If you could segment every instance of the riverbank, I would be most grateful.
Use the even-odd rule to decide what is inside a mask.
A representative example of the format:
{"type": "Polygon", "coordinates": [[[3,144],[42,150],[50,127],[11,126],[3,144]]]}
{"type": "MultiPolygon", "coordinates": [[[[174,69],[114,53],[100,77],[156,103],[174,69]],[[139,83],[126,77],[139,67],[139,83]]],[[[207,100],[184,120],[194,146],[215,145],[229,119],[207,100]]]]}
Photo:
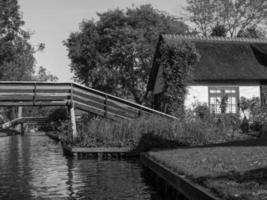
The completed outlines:
{"type": "MultiPolygon", "coordinates": [[[[91,126],[80,127],[77,140],[73,140],[71,135],[66,130],[59,133],[58,137],[63,145],[63,150],[81,159],[96,158],[104,159],[115,158],[121,158],[121,153],[127,153],[133,151],[138,155],[143,152],[149,152],[148,155],[155,161],[171,171],[170,179],[178,178],[185,182],[189,181],[192,188],[196,188],[201,187],[208,191],[208,196],[215,196],[210,199],[220,198],[225,200],[232,199],[239,200],[247,199],[251,200],[262,199],[262,191],[266,185],[261,186],[262,182],[258,182],[259,174],[264,173],[259,168],[267,168],[267,162],[263,161],[267,154],[267,144],[264,140],[250,139],[254,137],[235,132],[230,132],[214,126],[201,121],[194,122],[194,124],[189,124],[173,121],[165,121],[159,118],[154,121],[150,119],[142,119],[117,123],[97,119],[90,123],[91,126]],[[246,176],[253,177],[257,177],[253,180],[240,182],[240,180],[246,180],[246,176]],[[201,128],[205,125],[206,126],[202,131],[201,128]],[[197,130],[193,129],[198,126],[197,130]]],[[[192,190],[187,190],[190,195],[192,190]]],[[[196,197],[201,194],[196,193],[196,197]]]]}
{"type": "Polygon", "coordinates": [[[190,148],[183,148],[165,151],[149,152],[148,156],[152,159],[172,172],[181,176],[206,189],[214,195],[224,200],[232,199],[233,200],[261,200],[266,199],[267,195],[266,189],[267,185],[267,162],[266,158],[267,154],[267,142],[262,140],[251,140],[249,141],[243,141],[234,145],[226,144],[225,146],[221,146],[190,148]]]}
{"type": "Polygon", "coordinates": [[[221,125],[216,122],[198,119],[199,118],[194,118],[190,121],[184,120],[171,120],[156,116],[152,116],[148,117],[143,117],[131,120],[124,120],[120,122],[116,122],[101,118],[89,119],[85,118],[81,119],[77,125],[78,136],[73,141],[73,136],[68,132],[67,125],[56,128],[62,130],[59,137],[63,144],[77,148],[129,148],[139,152],[145,152],[157,149],[166,149],[190,146],[202,145],[226,142],[244,139],[251,137],[240,133],[240,131],[234,129],[230,125],[226,126],[227,122],[221,124],[221,125]]]}
{"type": "Polygon", "coordinates": [[[74,157],[78,159],[88,159],[92,158],[105,159],[114,159],[112,158],[119,159],[133,157],[139,157],[139,154],[135,154],[132,150],[131,148],[125,147],[93,147],[89,148],[83,147],[77,147],[64,144],[62,144],[62,146],[64,154],[74,157]]]}

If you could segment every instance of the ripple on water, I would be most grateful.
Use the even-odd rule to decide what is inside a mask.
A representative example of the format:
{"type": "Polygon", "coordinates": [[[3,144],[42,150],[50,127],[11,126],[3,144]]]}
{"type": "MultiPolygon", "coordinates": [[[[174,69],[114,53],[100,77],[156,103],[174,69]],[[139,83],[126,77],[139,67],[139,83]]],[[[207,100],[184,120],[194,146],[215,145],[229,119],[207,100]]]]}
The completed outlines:
{"type": "Polygon", "coordinates": [[[32,136],[16,136],[0,138],[0,199],[18,199],[22,200],[41,199],[73,199],[120,200],[149,200],[156,196],[158,200],[160,199],[152,188],[145,183],[141,174],[141,169],[140,164],[136,161],[99,161],[94,159],[90,160],[82,160],[76,161],[62,156],[61,146],[45,136],[32,136]]]}

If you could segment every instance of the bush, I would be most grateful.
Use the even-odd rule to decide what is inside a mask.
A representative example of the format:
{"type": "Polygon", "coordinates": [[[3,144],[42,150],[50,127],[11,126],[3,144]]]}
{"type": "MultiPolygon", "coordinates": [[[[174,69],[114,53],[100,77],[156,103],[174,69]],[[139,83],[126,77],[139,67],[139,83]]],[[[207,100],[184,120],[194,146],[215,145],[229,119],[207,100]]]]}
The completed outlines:
{"type": "MultiPolygon", "coordinates": [[[[217,114],[211,113],[209,108],[207,104],[203,104],[199,102],[195,102],[193,106],[193,110],[187,111],[187,115],[186,119],[187,123],[192,123],[192,119],[194,123],[194,121],[199,120],[204,124],[205,123],[209,123],[211,127],[212,126],[216,126],[214,127],[223,135],[232,134],[239,131],[241,122],[239,116],[240,115],[235,114],[223,113],[223,111],[222,110],[222,114],[217,114]]],[[[224,105],[220,106],[225,110],[224,105]]]]}
{"type": "Polygon", "coordinates": [[[57,122],[64,121],[68,119],[67,111],[65,107],[60,107],[62,108],[58,108],[54,110],[49,114],[48,119],[51,122],[57,122]]]}
{"type": "Polygon", "coordinates": [[[241,97],[240,102],[240,107],[245,117],[246,115],[245,111],[246,112],[248,113],[248,119],[249,129],[253,131],[260,131],[262,128],[265,123],[266,125],[267,119],[267,112],[261,107],[260,103],[260,99],[258,98],[247,99],[243,97],[241,97]]]}
{"type": "Polygon", "coordinates": [[[261,130],[262,126],[262,124],[260,122],[256,121],[252,121],[252,122],[249,127],[250,129],[251,130],[257,132],[259,132],[261,130]]]}
{"type": "Polygon", "coordinates": [[[194,107],[193,111],[196,115],[198,117],[201,119],[208,119],[210,118],[212,114],[210,112],[208,105],[206,103],[202,104],[200,102],[196,102],[198,103],[194,103],[196,104],[192,106],[194,107]]]}
{"type": "Polygon", "coordinates": [[[245,117],[247,116],[245,116],[242,121],[242,122],[240,126],[240,130],[241,129],[243,133],[248,133],[249,131],[249,123],[247,118],[245,117]]]}

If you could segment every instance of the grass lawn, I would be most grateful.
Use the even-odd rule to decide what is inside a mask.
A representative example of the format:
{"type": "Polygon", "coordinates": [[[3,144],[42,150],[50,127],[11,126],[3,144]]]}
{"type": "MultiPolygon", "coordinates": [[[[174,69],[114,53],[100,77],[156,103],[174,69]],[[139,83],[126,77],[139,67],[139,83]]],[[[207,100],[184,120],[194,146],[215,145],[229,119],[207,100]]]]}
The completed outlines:
{"type": "Polygon", "coordinates": [[[267,198],[267,142],[263,140],[250,140],[237,143],[232,143],[211,147],[185,148],[155,152],[150,152],[149,155],[173,171],[186,176],[190,179],[206,187],[210,188],[212,192],[216,194],[223,199],[262,200],[267,198]]]}

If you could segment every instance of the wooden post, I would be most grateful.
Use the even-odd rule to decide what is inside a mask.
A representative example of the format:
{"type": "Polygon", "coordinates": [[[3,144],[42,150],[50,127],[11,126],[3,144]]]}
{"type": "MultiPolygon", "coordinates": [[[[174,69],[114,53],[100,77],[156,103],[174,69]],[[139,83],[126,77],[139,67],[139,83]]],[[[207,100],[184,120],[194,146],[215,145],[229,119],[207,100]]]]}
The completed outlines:
{"type": "Polygon", "coordinates": [[[68,111],[70,115],[70,119],[71,125],[72,134],[74,141],[77,137],[77,131],[76,127],[75,112],[74,106],[72,103],[71,106],[68,107],[69,111],[68,111]]]}
{"type": "Polygon", "coordinates": [[[70,104],[68,108],[69,109],[68,111],[70,115],[71,122],[71,126],[72,132],[73,140],[76,140],[77,136],[76,122],[75,115],[75,109],[73,101],[73,85],[71,82],[71,92],[70,90],[71,96],[71,100],[70,104]]]}
{"type": "Polygon", "coordinates": [[[16,117],[21,118],[22,118],[22,106],[19,106],[18,109],[18,116],[16,117]]]}
{"type": "Polygon", "coordinates": [[[24,130],[24,124],[22,123],[20,123],[20,130],[21,128],[20,132],[21,130],[21,135],[24,135],[25,131],[24,130]]]}

